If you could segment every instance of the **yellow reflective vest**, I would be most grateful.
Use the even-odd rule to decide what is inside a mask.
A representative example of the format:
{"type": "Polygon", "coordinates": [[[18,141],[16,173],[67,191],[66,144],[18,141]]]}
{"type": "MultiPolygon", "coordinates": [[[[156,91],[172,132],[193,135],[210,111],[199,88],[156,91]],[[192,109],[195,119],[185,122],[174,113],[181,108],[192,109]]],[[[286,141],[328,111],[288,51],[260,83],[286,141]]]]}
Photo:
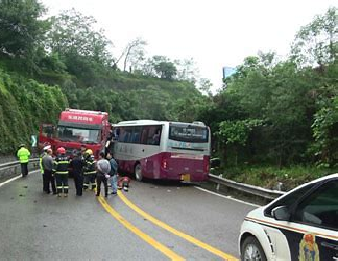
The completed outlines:
{"type": "Polygon", "coordinates": [[[30,154],[29,150],[24,147],[23,147],[19,149],[17,153],[17,157],[19,158],[20,163],[27,163],[29,160],[30,154]]]}

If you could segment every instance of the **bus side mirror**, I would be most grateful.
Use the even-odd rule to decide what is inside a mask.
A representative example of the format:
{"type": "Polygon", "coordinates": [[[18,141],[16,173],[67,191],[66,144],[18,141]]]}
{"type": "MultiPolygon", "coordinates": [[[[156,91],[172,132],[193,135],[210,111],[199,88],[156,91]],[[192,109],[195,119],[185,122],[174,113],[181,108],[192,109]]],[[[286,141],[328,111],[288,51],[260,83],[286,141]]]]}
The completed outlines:
{"type": "Polygon", "coordinates": [[[218,158],[214,158],[210,160],[211,169],[212,168],[216,168],[220,167],[220,159],[218,158]]]}

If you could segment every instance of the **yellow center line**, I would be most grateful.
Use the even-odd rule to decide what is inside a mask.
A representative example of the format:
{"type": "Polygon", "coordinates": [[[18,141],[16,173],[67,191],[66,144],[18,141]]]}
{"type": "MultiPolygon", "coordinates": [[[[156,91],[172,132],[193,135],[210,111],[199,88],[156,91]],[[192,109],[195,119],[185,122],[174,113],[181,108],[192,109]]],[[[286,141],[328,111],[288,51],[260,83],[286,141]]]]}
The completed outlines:
{"type": "Polygon", "coordinates": [[[182,261],[185,260],[185,259],[174,252],[162,244],[143,232],[135,226],[130,223],[125,219],[115,210],[110,206],[102,196],[98,196],[98,200],[106,211],[109,213],[125,227],[132,232],[138,236],[152,246],[160,251],[172,260],[182,261]]]}
{"type": "Polygon", "coordinates": [[[239,260],[233,256],[229,254],[225,253],[218,249],[193,237],[175,229],[163,222],[155,218],[141,209],[126,198],[126,197],[122,192],[118,191],[118,195],[125,204],[132,209],[152,223],[168,231],[175,235],[185,239],[186,240],[220,257],[230,261],[237,260],[239,260]]]}

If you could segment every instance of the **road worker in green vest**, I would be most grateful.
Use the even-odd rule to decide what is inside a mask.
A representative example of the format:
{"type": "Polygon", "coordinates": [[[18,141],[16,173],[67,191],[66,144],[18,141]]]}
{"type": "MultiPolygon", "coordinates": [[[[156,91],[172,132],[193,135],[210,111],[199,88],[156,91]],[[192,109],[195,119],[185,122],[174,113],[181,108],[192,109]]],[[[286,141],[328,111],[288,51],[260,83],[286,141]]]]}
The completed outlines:
{"type": "Polygon", "coordinates": [[[25,147],[25,144],[20,144],[19,149],[17,153],[17,156],[19,160],[21,165],[21,169],[22,177],[26,177],[28,174],[28,164],[30,155],[31,155],[29,150],[25,147]]]}

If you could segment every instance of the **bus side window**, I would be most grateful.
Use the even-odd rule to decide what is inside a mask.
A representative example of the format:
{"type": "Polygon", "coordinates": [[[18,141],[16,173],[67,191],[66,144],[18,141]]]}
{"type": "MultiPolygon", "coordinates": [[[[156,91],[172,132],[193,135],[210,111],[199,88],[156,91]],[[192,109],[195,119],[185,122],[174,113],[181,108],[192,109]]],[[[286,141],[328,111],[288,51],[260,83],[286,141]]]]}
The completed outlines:
{"type": "Polygon", "coordinates": [[[132,128],[128,128],[124,131],[126,131],[126,134],[124,142],[128,143],[132,143],[133,141],[132,142],[133,138],[132,133],[132,128]]]}
{"type": "Polygon", "coordinates": [[[155,127],[153,126],[149,126],[147,138],[147,144],[149,145],[153,145],[153,136],[155,133],[155,127]]]}
{"type": "Polygon", "coordinates": [[[120,142],[124,142],[124,140],[126,133],[124,129],[122,127],[120,130],[120,135],[118,137],[118,141],[120,142]]]}
{"type": "Polygon", "coordinates": [[[130,138],[130,132],[126,131],[125,133],[124,140],[122,140],[126,143],[128,143],[130,138]]]}
{"type": "Polygon", "coordinates": [[[143,127],[141,134],[141,144],[147,144],[148,131],[148,127],[143,127]]]}
{"type": "Polygon", "coordinates": [[[132,141],[130,142],[135,143],[140,143],[140,138],[141,130],[143,130],[139,127],[134,127],[132,133],[132,141]]]}
{"type": "Polygon", "coordinates": [[[161,132],[161,128],[157,128],[155,131],[155,132],[152,138],[154,140],[152,141],[154,145],[158,145],[160,144],[161,132]]]}

